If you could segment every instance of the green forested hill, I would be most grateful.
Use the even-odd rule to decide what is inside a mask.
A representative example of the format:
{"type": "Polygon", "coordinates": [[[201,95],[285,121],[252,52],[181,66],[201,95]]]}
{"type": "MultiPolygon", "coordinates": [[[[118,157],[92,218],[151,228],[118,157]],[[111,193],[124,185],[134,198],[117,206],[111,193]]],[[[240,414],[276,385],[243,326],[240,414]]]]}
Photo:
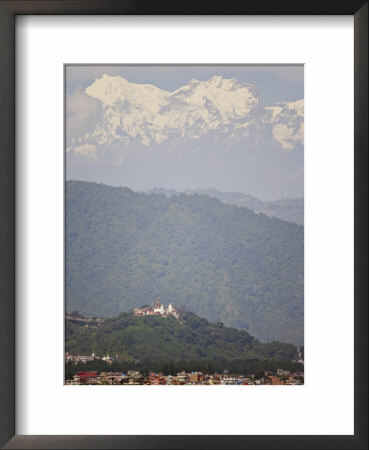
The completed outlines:
{"type": "Polygon", "coordinates": [[[94,353],[100,357],[107,354],[125,360],[170,360],[174,361],[187,360],[254,359],[292,360],[297,357],[296,349],[293,345],[276,342],[265,344],[259,342],[244,331],[226,327],[221,323],[211,323],[190,312],[186,312],[179,323],[175,318],[163,318],[159,316],[135,317],[130,313],[121,313],[118,317],[108,320],[99,327],[85,327],[66,320],[66,351],[73,354],[86,355],[94,353]]]}
{"type": "Polygon", "coordinates": [[[290,342],[300,346],[303,341],[303,227],[255,213],[245,208],[223,204],[219,200],[201,195],[180,195],[169,198],[160,195],[152,196],[134,192],[127,188],[118,188],[89,182],[69,181],[66,187],[66,306],[68,311],[76,310],[88,316],[111,317],[145,303],[152,304],[159,294],[164,304],[184,305],[190,310],[212,321],[221,320],[227,325],[247,330],[252,335],[264,341],[290,342]]]}

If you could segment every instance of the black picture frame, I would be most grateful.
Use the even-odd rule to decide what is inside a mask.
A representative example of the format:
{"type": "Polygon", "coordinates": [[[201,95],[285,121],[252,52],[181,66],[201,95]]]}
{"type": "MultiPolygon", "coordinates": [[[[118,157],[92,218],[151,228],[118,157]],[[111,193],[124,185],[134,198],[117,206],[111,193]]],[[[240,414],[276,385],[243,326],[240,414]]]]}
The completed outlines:
{"type": "Polygon", "coordinates": [[[0,445],[7,449],[95,449],[100,448],[119,449],[247,449],[368,449],[368,443],[368,123],[368,0],[185,0],[133,0],[10,0],[0,2],[0,250],[0,445]],[[16,292],[15,261],[16,190],[15,179],[15,17],[21,14],[99,14],[131,14],[166,15],[170,14],[205,15],[354,15],[355,68],[354,113],[355,117],[354,146],[355,179],[354,220],[355,271],[354,314],[355,322],[354,377],[354,436],[302,436],[298,435],[282,436],[133,436],[19,436],[15,435],[15,326],[15,296],[16,292]]]}

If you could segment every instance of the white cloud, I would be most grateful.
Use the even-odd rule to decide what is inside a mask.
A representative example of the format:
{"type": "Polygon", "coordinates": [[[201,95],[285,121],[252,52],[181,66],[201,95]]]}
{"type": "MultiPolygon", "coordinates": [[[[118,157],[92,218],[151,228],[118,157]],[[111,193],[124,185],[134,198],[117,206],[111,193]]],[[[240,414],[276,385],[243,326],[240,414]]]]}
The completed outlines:
{"type": "Polygon", "coordinates": [[[93,131],[97,123],[101,122],[102,116],[102,107],[101,102],[85,94],[82,88],[78,88],[72,95],[67,95],[66,100],[66,119],[67,141],[69,144],[73,138],[77,138],[93,131]]]}
{"type": "Polygon", "coordinates": [[[85,145],[81,145],[74,148],[74,152],[77,156],[78,155],[93,159],[95,161],[97,160],[96,155],[96,148],[94,145],[90,144],[83,144],[85,145]]]}

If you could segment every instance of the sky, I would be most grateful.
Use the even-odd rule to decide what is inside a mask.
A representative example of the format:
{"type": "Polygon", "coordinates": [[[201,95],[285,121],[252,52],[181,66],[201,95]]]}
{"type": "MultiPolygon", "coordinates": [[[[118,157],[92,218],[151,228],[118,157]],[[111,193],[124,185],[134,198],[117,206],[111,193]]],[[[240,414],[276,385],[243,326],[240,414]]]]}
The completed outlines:
{"type": "Polygon", "coordinates": [[[294,101],[304,98],[304,65],[211,65],[207,66],[203,65],[116,65],[105,66],[101,65],[66,65],[66,92],[69,96],[79,87],[85,88],[105,73],[112,76],[119,75],[132,82],[155,85],[171,92],[182,86],[193,78],[202,81],[209,80],[215,73],[226,78],[235,78],[239,81],[253,84],[258,86],[261,103],[269,105],[279,101],[294,101]]]}

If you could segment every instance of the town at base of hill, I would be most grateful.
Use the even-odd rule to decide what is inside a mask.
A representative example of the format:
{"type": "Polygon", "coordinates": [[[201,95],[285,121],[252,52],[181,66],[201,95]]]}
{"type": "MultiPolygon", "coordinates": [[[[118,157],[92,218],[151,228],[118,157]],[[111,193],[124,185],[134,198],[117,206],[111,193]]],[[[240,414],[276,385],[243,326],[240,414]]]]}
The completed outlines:
{"type": "Polygon", "coordinates": [[[238,374],[230,373],[226,370],[222,373],[205,374],[201,372],[189,372],[184,371],[180,372],[175,375],[165,375],[161,372],[152,372],[146,376],[141,372],[132,370],[125,372],[110,372],[84,371],[78,372],[72,377],[66,380],[66,385],[168,385],[304,385],[304,379],[303,372],[294,372],[278,369],[276,374],[270,371],[260,372],[246,376],[238,374]]]}
{"type": "Polygon", "coordinates": [[[86,318],[75,312],[66,316],[65,379],[67,384],[246,384],[303,384],[303,348],[279,342],[261,343],[245,331],[224,326],[222,322],[212,323],[181,307],[175,307],[170,302],[167,308],[158,298],[153,308],[147,304],[112,319],[86,318]]]}

